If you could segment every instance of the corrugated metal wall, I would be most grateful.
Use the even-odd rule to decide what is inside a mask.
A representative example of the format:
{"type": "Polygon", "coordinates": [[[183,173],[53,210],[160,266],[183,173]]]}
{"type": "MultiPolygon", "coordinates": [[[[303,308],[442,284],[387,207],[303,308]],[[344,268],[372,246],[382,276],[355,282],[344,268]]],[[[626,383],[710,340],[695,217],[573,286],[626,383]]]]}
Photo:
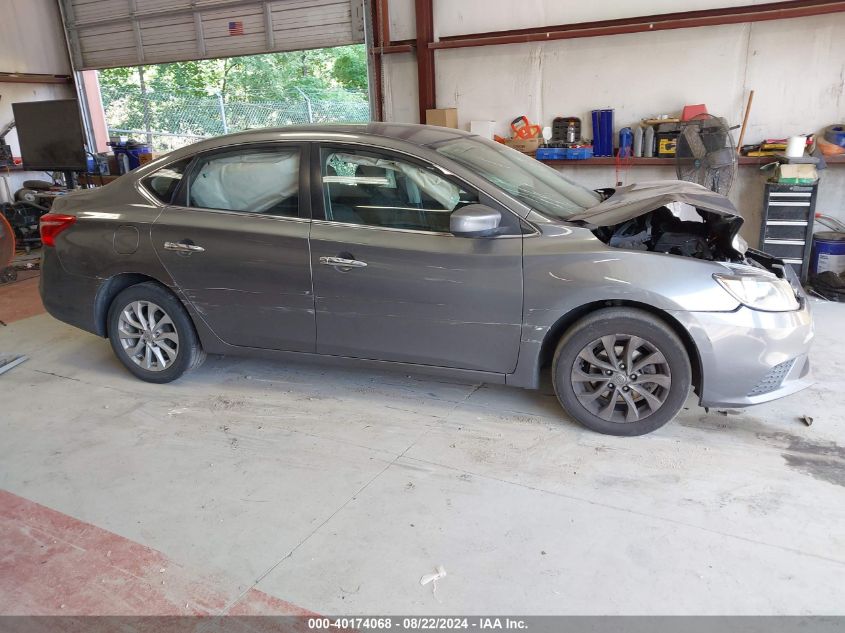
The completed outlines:
{"type": "Polygon", "coordinates": [[[91,69],[308,49],[360,43],[364,41],[364,0],[61,0],[75,70],[91,69]]]}

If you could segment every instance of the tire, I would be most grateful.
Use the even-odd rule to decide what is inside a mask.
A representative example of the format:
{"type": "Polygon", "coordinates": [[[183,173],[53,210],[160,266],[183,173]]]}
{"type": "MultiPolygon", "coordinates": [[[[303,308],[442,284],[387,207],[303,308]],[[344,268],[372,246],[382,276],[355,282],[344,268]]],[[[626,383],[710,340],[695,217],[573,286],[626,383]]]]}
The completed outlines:
{"type": "Polygon", "coordinates": [[[691,370],[689,358],[683,343],[665,322],[643,310],[628,308],[606,308],[592,313],[575,323],[559,341],[553,360],[553,384],[558,399],[565,411],[583,426],[600,433],[618,436],[638,436],[654,431],[673,419],[685,402],[691,386],[691,370]],[[608,352],[608,347],[613,349],[613,358],[608,352]]]}
{"type": "Polygon", "coordinates": [[[16,201],[29,202],[35,202],[38,195],[37,191],[31,189],[23,188],[16,191],[14,195],[16,201]]]}
{"type": "Polygon", "coordinates": [[[119,293],[111,303],[108,315],[108,334],[114,354],[132,374],[145,381],[155,383],[167,383],[196,368],[204,361],[205,355],[189,315],[179,300],[165,288],[156,282],[145,282],[128,288],[119,293]],[[148,327],[151,320],[156,328],[148,327]]]}

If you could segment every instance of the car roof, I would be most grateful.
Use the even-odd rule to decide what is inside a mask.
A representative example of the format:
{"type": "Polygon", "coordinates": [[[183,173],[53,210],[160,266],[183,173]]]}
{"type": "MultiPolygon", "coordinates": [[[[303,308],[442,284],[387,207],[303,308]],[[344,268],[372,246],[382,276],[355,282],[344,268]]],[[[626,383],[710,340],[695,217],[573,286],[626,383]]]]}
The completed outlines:
{"type": "Polygon", "coordinates": [[[344,140],[345,136],[386,138],[419,146],[424,146],[457,138],[474,136],[467,132],[456,129],[416,124],[371,122],[360,124],[297,125],[278,127],[258,128],[220,136],[198,142],[185,148],[190,149],[190,153],[246,142],[257,142],[300,138],[304,140],[344,140]]]}

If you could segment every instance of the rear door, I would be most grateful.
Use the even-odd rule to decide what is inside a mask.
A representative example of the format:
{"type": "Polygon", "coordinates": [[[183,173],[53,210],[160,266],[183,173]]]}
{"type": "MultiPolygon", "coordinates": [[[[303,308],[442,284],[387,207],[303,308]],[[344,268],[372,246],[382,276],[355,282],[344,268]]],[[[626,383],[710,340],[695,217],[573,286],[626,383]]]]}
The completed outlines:
{"type": "MultiPolygon", "coordinates": [[[[196,157],[187,169],[172,204],[164,209],[152,228],[153,244],[162,262],[180,289],[217,336],[230,345],[270,349],[314,352],[315,326],[309,255],[310,198],[308,192],[308,144],[278,143],[266,145],[246,145],[202,154],[196,157]]],[[[167,189],[152,174],[144,184],[152,191],[167,189]]]]}
{"type": "Polygon", "coordinates": [[[449,216],[454,209],[473,203],[497,204],[465,184],[424,161],[403,154],[359,146],[330,145],[312,157],[315,219],[312,224],[311,242],[317,326],[317,349],[318,353],[504,373],[512,371],[517,361],[522,317],[522,239],[519,219],[505,209],[501,209],[507,234],[492,238],[454,237],[449,231],[449,216]],[[340,266],[335,258],[355,262],[340,266]]]}

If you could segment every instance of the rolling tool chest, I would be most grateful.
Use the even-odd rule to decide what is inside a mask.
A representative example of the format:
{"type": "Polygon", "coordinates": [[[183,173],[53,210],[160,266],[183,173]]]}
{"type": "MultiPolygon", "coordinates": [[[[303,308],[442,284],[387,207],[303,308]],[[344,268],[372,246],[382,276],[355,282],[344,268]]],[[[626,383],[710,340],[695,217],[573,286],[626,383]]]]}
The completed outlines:
{"type": "Polygon", "coordinates": [[[813,226],[818,184],[808,185],[798,185],[771,183],[766,183],[763,214],[761,224],[760,249],[791,264],[802,282],[806,280],[812,243],[813,226]]]}

